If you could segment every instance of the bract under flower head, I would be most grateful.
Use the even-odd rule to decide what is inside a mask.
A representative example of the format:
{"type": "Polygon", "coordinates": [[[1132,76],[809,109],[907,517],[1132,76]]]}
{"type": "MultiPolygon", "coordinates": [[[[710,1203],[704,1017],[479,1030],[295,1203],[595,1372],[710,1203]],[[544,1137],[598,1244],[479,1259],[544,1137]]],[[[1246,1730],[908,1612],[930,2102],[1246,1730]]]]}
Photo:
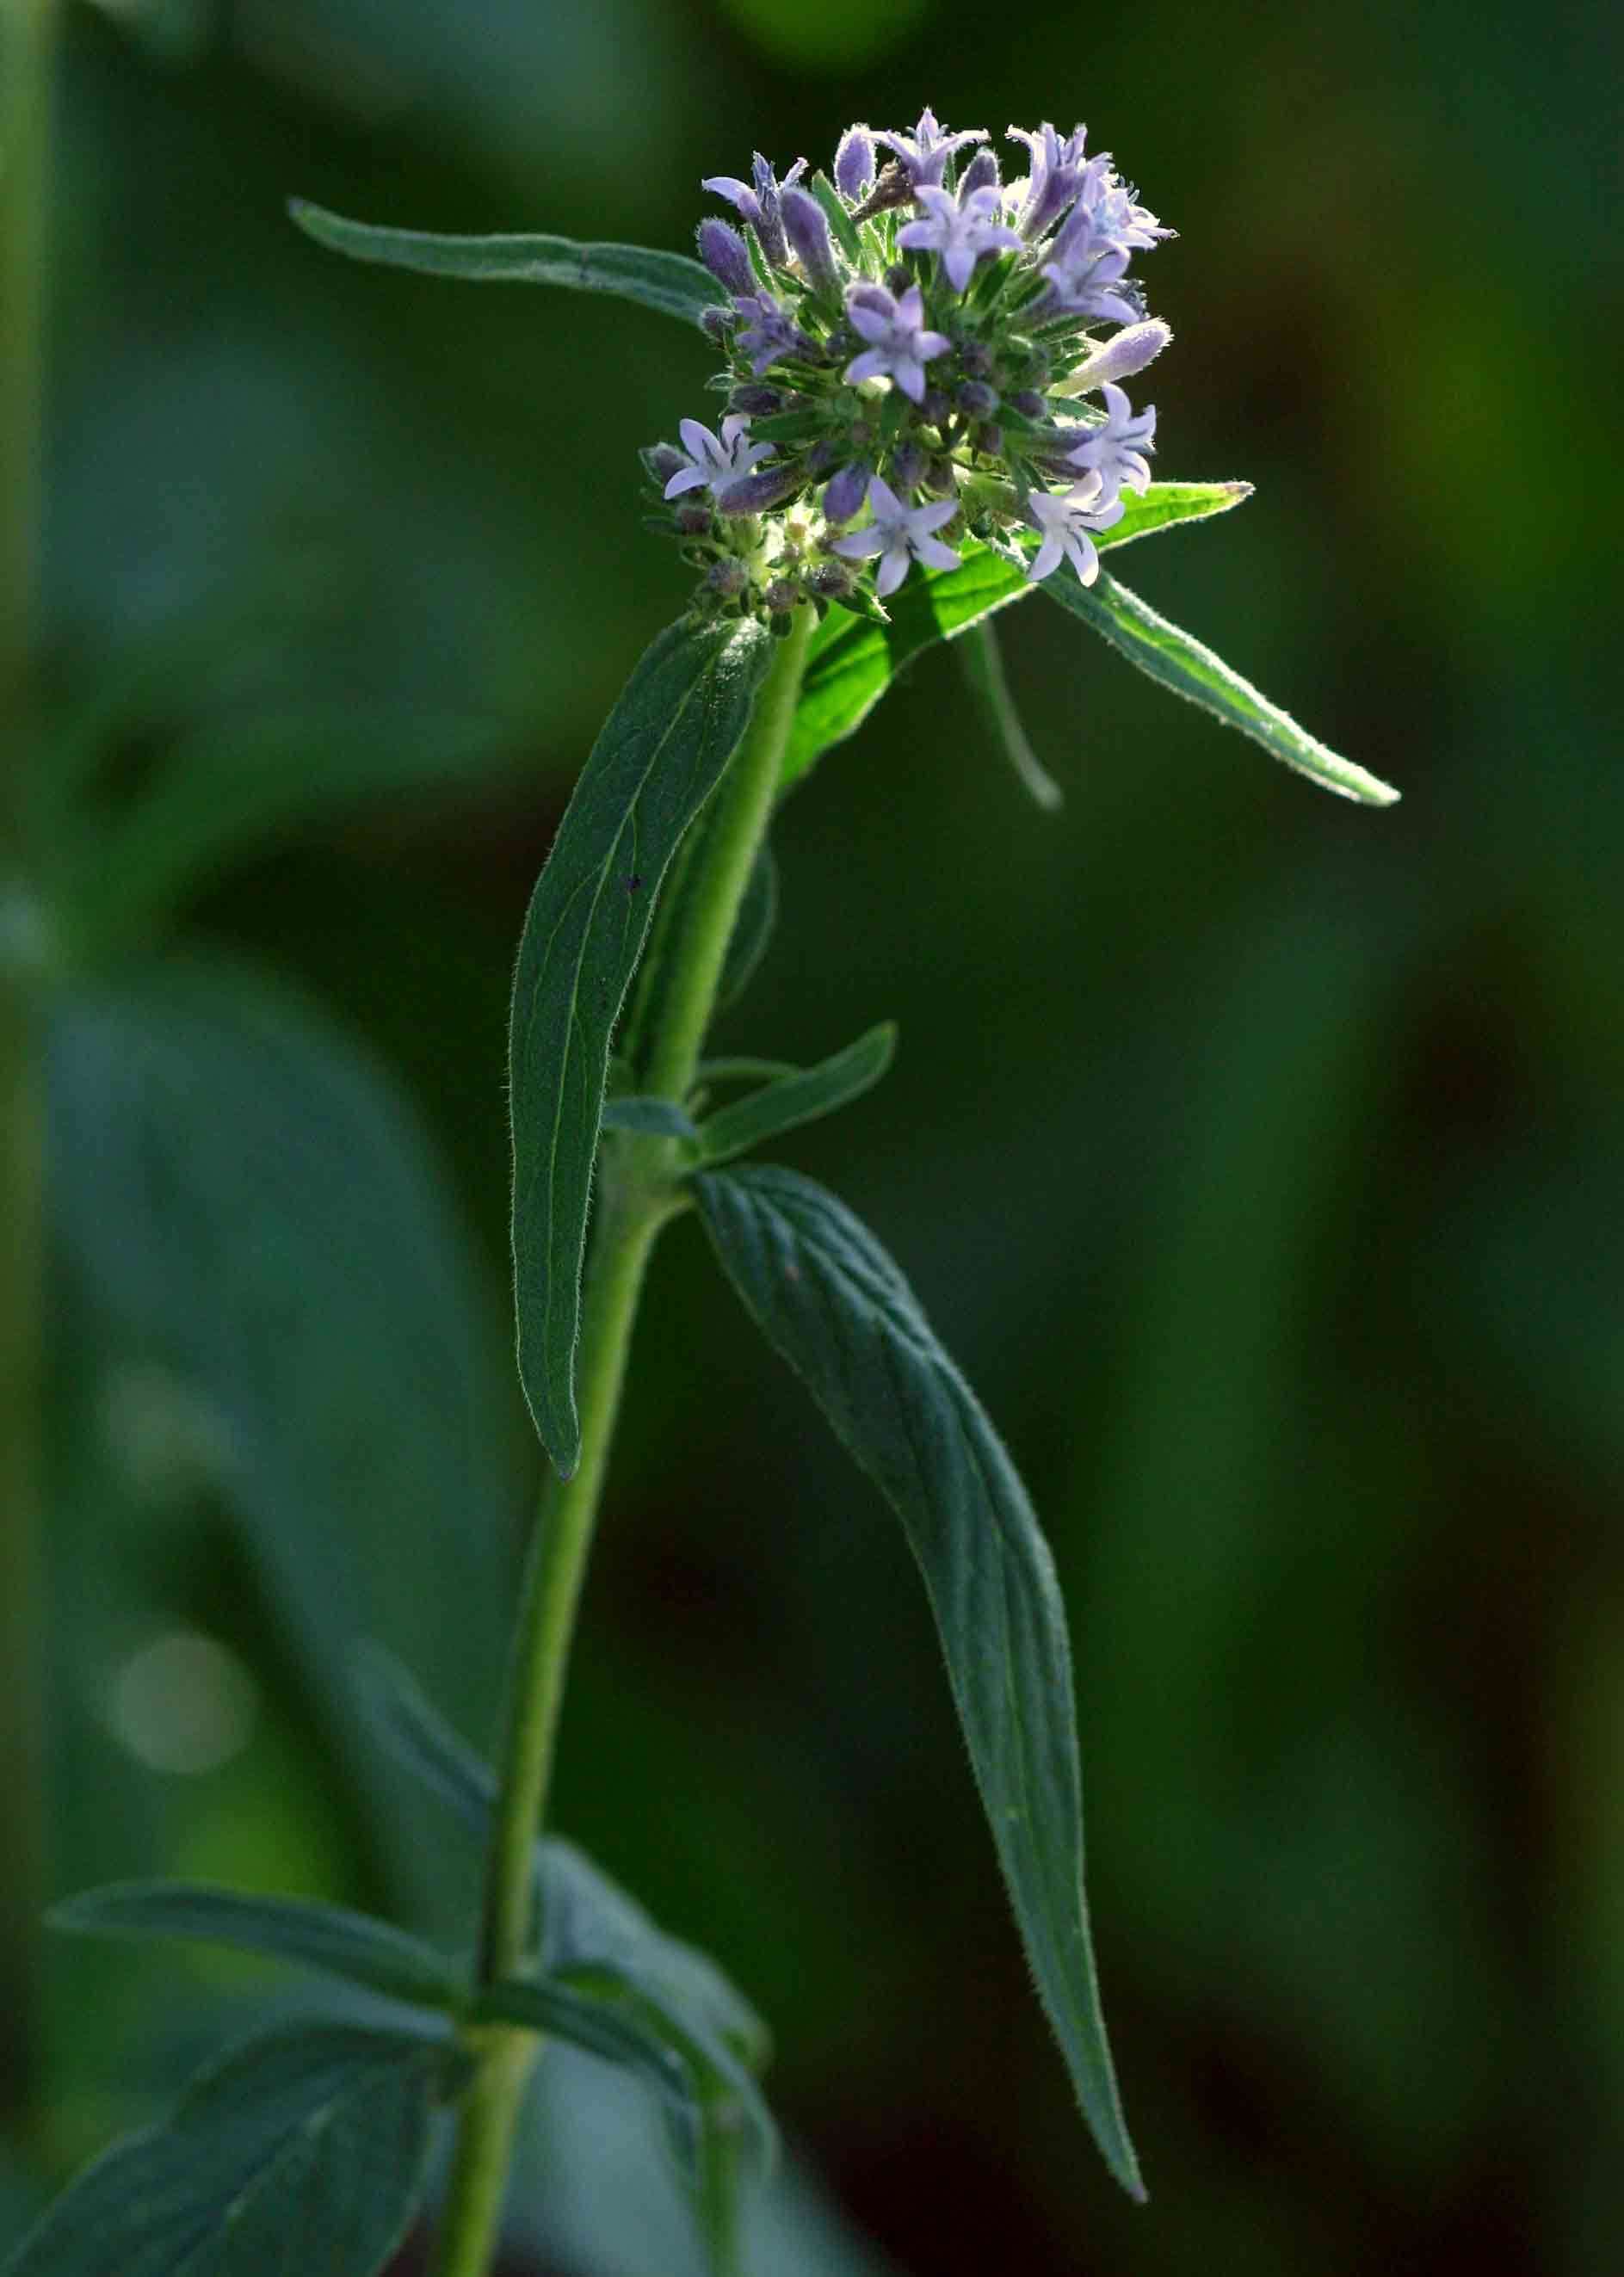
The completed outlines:
{"type": "Polygon", "coordinates": [[[883,599],[913,570],[949,567],[958,529],[994,540],[1023,528],[1043,535],[1037,559],[1092,575],[1092,536],[1122,513],[1119,492],[1147,482],[1155,412],[1134,414],[1117,385],[1171,337],[1146,318],[1132,260],[1170,233],[1117,176],[1108,154],[1085,156],[1085,130],[1010,129],[1030,155],[1027,179],[1004,188],[984,129],[950,129],[926,106],[911,129],[848,128],[825,176],[797,159],[782,178],[757,153],[748,179],[717,174],[703,186],[731,203],[739,225],[707,224],[700,248],[730,299],[705,314],[707,333],[722,346],[727,411],[719,434],[686,421],[682,453],[664,446],[662,482],[682,511],[686,556],[705,573],[697,607],[783,616],[787,596],[873,610],[853,579],[883,599]],[[876,174],[876,145],[891,157],[876,174]],[[1104,389],[1103,412],[1086,400],[1104,389]]]}

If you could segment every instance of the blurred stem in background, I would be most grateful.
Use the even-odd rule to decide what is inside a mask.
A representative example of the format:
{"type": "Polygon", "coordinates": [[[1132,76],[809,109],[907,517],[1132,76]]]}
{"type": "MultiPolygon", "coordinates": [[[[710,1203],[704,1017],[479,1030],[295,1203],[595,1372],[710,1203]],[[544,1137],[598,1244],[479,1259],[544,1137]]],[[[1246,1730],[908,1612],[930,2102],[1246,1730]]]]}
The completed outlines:
{"type": "Polygon", "coordinates": [[[23,2117],[30,2103],[37,2064],[37,1937],[42,1892],[39,1423],[42,1121],[36,986],[42,918],[31,897],[26,854],[25,773],[32,733],[42,463],[42,425],[46,216],[55,0],[0,0],[0,2120],[23,2117]]]}
{"type": "MultiPolygon", "coordinates": [[[[532,1960],[536,1930],[534,1843],[543,1826],[574,1626],[613,1440],[645,1268],[659,1230],[684,1204],[672,1179],[673,1141],[628,1139],[614,1179],[604,1177],[578,1367],[582,1426],[580,1465],[567,1482],[550,1475],[544,1491],[513,1646],[498,1814],[489,1860],[479,1974],[486,1985],[523,1974],[532,1960]]],[[[656,1095],[681,1101],[692,1089],[739,909],[775,802],[814,619],[803,604],[777,650],[743,740],[713,796],[720,807],[704,838],[704,860],[662,982],[662,1017],[650,1060],[649,1085],[656,1095]]],[[[515,2122],[538,2045],[535,2035],[507,2028],[492,2030],[462,2113],[438,2266],[440,2277],[484,2277],[494,2258],[515,2122]]]]}

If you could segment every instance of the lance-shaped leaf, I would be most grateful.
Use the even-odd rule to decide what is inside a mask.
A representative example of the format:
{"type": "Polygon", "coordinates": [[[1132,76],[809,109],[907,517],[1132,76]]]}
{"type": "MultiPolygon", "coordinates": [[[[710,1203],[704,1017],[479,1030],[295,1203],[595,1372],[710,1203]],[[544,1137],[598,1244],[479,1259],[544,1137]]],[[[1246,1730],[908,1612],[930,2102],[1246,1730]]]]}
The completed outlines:
{"type": "Polygon", "coordinates": [[[614,295],[698,324],[702,309],[720,304],[722,290],[700,263],[684,255],[611,243],[583,243],[545,234],[450,235],[370,225],[346,218],[304,200],[290,200],[289,215],[300,229],[321,245],[357,260],[469,281],[530,283],[614,295]]]}
{"type": "Polygon", "coordinates": [[[990,735],[1036,803],[1048,811],[1063,803],[1062,789],[1040,762],[1024,728],[1009,685],[996,628],[987,621],[968,628],[954,647],[966,683],[980,711],[990,735]]]}
{"type": "Polygon", "coordinates": [[[174,1881],[147,1881],[109,1885],[76,1895],[55,1906],[48,1918],[56,1928],[92,1935],[135,1938],[156,1938],[210,1943],[282,1960],[345,1978],[395,1999],[437,2007],[456,2007],[464,1991],[459,1971],[445,1955],[391,1924],[338,1906],[174,1881]]]}
{"type": "Polygon", "coordinates": [[[893,1023],[881,1023],[842,1051],[812,1067],[778,1077],[751,1094],[713,1113],[699,1125],[695,1142],[698,1162],[706,1168],[721,1164],[775,1136],[836,1111],[873,1087],[888,1070],[896,1048],[896,1029],[893,1023]]]}
{"type": "Polygon", "coordinates": [[[276,2031],[237,2049],[192,2083],[168,2125],[126,2137],[84,2172],[49,2211],[5,2268],[11,2277],[264,2277],[267,2271],[297,2270],[318,2277],[371,2277],[393,2258],[422,2201],[434,2106],[459,2083],[464,2062],[448,2041],[309,2022],[276,2031]]]}
{"type": "Polygon", "coordinates": [[[1253,739],[1275,758],[1331,791],[1369,805],[1386,806],[1399,800],[1399,791],[1320,742],[1202,644],[1166,621],[1103,571],[1089,589],[1063,568],[1043,581],[1043,590],[1066,610],[1080,618],[1150,677],[1253,739]]]}
{"type": "Polygon", "coordinates": [[[1120,2106],[1098,1999],[1083,1885],[1083,1831],[1071,1668],[1064,1612],[1049,1551],[1009,1457],[969,1387],[939,1344],[902,1275],[865,1228],[833,1197],[797,1173],[764,1166],[698,1176],[694,1182],[703,1217],[722,1265],[767,1338],[802,1376],[843,1443],[896,1509],[926,1581],[979,1787],[1040,1995],[1064,2052],[1083,2111],[1112,2172],[1134,2197],[1143,2193],[1120,2106]]]}
{"type": "Polygon", "coordinates": [[[682,836],[716,784],[743,733],[771,640],[763,626],[749,621],[698,627],[682,621],[660,636],[641,659],[589,757],[529,906],[515,974],[510,1037],[514,1176],[513,1231],[519,1368],[542,1443],[563,1476],[573,1472],[580,1448],[573,1378],[591,1172],[600,1125],[611,1034],[644,944],[654,898],[682,836]]]}
{"type": "MultiPolygon", "coordinates": [[[[950,638],[1035,590],[1018,562],[975,541],[964,543],[957,569],[912,574],[888,603],[888,621],[881,624],[833,610],[814,634],[782,776],[785,788],[807,773],[825,749],[855,732],[904,665],[934,642],[950,638]]],[[[1214,484],[1152,484],[1143,496],[1128,498],[1122,520],[1096,538],[1100,547],[1120,545],[1160,530],[1228,511],[1250,494],[1250,484],[1232,482],[1214,484]]]]}

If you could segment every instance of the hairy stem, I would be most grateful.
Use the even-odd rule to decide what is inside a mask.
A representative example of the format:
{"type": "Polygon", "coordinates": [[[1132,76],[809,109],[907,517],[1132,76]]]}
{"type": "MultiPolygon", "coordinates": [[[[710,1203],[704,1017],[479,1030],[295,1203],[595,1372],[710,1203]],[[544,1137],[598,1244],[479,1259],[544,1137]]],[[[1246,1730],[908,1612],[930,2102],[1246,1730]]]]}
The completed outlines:
{"type": "Polygon", "coordinates": [[[44,1882],[40,1713],[39,1431],[43,1123],[37,1013],[41,922],[27,877],[25,758],[33,715],[40,498],[45,227],[55,0],[0,0],[0,743],[7,748],[0,766],[0,2120],[23,2113],[37,2073],[37,1923],[44,1882]]]}
{"type": "MultiPolygon", "coordinates": [[[[660,1229],[682,1205],[670,1183],[672,1141],[625,1138],[614,1176],[606,1175],[594,1236],[578,1368],[583,1453],[568,1481],[550,1477],[542,1496],[514,1640],[497,1815],[488,1861],[479,1974],[486,1984],[522,1972],[532,1962],[536,1929],[534,1846],[545,1816],[574,1626],[613,1439],[646,1265],[660,1229]]],[[[804,606],[777,650],[744,738],[714,796],[720,806],[704,842],[705,869],[696,880],[681,933],[661,946],[673,964],[651,1061],[651,1085],[660,1095],[680,1099],[692,1084],[738,909],[773,807],[800,686],[813,613],[804,606]]],[[[482,2036],[480,2071],[463,2108],[438,2261],[438,2277],[486,2277],[496,2248],[515,2127],[539,2040],[532,2033],[495,2026],[482,2036]]]]}

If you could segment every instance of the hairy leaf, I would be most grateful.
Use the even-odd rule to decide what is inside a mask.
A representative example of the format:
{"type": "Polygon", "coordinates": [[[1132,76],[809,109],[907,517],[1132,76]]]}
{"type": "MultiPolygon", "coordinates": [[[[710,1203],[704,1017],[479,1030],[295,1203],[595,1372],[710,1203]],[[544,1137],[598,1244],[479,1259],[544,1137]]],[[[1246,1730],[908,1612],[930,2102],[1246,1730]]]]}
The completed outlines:
{"type": "Polygon", "coordinates": [[[1063,567],[1043,581],[1043,590],[1066,610],[1081,619],[1153,679],[1247,735],[1275,758],[1337,794],[1369,804],[1388,805],[1399,799],[1399,791],[1322,744],[1202,644],[1166,621],[1104,572],[1089,589],[1063,567]]]}
{"type": "MultiPolygon", "coordinates": [[[[957,569],[912,574],[888,603],[889,621],[882,625],[833,610],[813,635],[797,712],[784,761],[782,780],[786,788],[810,770],[824,749],[854,733],[904,665],[934,642],[950,638],[1034,590],[1021,566],[991,548],[967,539],[957,569]]],[[[1101,548],[1125,544],[1186,521],[1204,519],[1228,510],[1250,494],[1246,483],[1152,484],[1143,497],[1129,497],[1122,521],[1097,539],[1101,548]]]]}
{"type": "Polygon", "coordinates": [[[1113,2173],[1132,2195],[1143,2195],[1125,2124],[1100,2009],[1084,1893],[1080,1783],[1069,1641],[1051,1556],[1009,1457],[969,1387],[937,1342],[898,1269],[848,1209],[809,1180],[778,1168],[753,1167],[696,1177],[700,1209],[721,1263],[766,1336],[804,1379],[843,1443],[896,1509],[925,1580],[984,1806],[1041,1999],[1057,2036],[1085,2115],[1113,2173]]]}
{"type": "Polygon", "coordinates": [[[720,1164],[774,1137],[837,1110],[873,1087],[887,1071],[896,1049],[896,1024],[883,1022],[852,1044],[813,1067],[779,1077],[743,1099],[713,1112],[701,1123],[696,1135],[698,1162],[706,1168],[720,1164]]]}
{"type": "Polygon", "coordinates": [[[583,243],[545,234],[449,235],[368,225],[344,217],[303,200],[294,199],[287,209],[296,225],[320,245],[358,260],[465,280],[537,284],[617,296],[697,324],[703,308],[719,304],[722,290],[700,263],[684,255],[611,243],[583,243]]]}
{"type": "Polygon", "coordinates": [[[611,1034],[643,948],[654,898],[682,836],[718,781],[743,735],[770,645],[766,629],[754,621],[699,628],[682,621],[660,636],[640,661],[589,757],[530,902],[519,953],[511,1020],[511,1104],[514,1150],[513,1240],[520,1375],[538,1435],[560,1474],[572,1473],[580,1450],[573,1380],[591,1182],[600,1124],[611,1034]]]}
{"type": "Polygon", "coordinates": [[[80,2174],[23,2243],[4,2277],[265,2277],[268,2271],[298,2270],[301,2277],[371,2277],[393,2257],[422,2200],[433,2106],[454,2080],[459,2060],[450,2043],[409,2035],[308,2023],[278,2030],[240,2047],[191,2083],[169,2124],[126,2138],[80,2174]]]}
{"type": "Polygon", "coordinates": [[[48,1917],[52,1926],[76,1932],[129,1938],[157,1938],[210,1943],[298,1963],[362,1984],[392,1998],[432,2007],[454,2007],[465,1990],[454,1964],[433,1948],[388,1923],[332,1904],[276,1897],[176,1881],[146,1881],[109,1885],[76,1895],[57,1905],[48,1917]]]}

